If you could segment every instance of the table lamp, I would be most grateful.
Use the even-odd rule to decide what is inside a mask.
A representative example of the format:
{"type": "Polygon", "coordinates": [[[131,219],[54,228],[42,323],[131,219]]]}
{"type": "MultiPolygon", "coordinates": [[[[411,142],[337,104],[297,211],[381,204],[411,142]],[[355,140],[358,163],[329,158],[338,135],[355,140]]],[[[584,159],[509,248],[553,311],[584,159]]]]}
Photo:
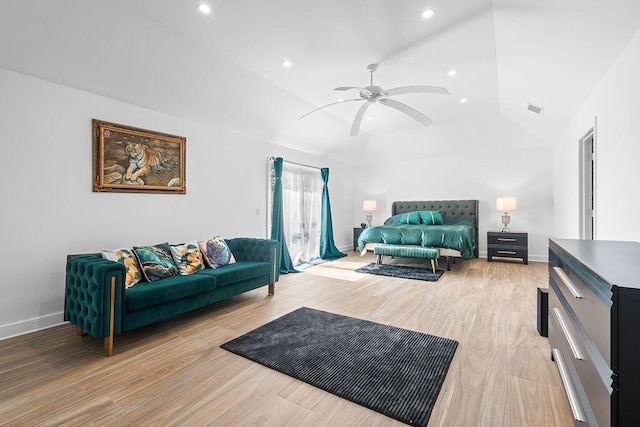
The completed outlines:
{"type": "Polygon", "coordinates": [[[506,196],[497,198],[496,203],[496,210],[504,212],[502,216],[502,222],[504,226],[501,232],[510,232],[508,225],[510,222],[510,216],[508,212],[509,211],[517,210],[516,197],[506,196]]]}
{"type": "Polygon", "coordinates": [[[370,226],[371,228],[371,222],[373,218],[373,214],[377,209],[377,204],[375,200],[364,200],[363,203],[363,211],[367,212],[366,219],[369,228],[370,226]]]}

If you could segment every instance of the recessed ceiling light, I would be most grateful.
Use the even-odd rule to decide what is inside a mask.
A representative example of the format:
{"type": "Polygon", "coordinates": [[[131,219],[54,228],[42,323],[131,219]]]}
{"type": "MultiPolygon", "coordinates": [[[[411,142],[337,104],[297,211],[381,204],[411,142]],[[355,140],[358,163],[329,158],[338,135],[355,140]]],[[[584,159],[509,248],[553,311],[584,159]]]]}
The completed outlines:
{"type": "Polygon", "coordinates": [[[457,74],[457,70],[455,69],[451,69],[448,73],[449,76],[453,76],[457,74]]]}
{"type": "Polygon", "coordinates": [[[342,102],[346,99],[342,98],[339,98],[338,97],[337,102],[342,102]]]}
{"type": "Polygon", "coordinates": [[[198,9],[201,13],[206,14],[210,14],[211,12],[211,7],[208,5],[204,3],[201,3],[198,7],[198,9]]]}
{"type": "Polygon", "coordinates": [[[422,14],[422,18],[424,19],[428,19],[434,16],[435,14],[435,10],[433,9],[426,9],[422,14]]]}
{"type": "Polygon", "coordinates": [[[468,99],[466,98],[461,98],[460,101],[460,103],[467,103],[468,101],[468,99]]]}
{"type": "Polygon", "coordinates": [[[294,63],[290,60],[283,60],[282,63],[283,66],[286,67],[291,67],[293,64],[294,63]]]}
{"type": "Polygon", "coordinates": [[[373,117],[369,116],[365,118],[367,119],[365,120],[373,120],[373,117]]]}

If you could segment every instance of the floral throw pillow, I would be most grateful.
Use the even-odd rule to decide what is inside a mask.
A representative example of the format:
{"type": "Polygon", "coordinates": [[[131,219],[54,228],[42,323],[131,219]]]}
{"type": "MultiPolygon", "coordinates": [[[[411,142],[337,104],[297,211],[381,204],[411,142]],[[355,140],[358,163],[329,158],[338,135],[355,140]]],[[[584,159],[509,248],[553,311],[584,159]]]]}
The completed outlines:
{"type": "Polygon", "coordinates": [[[150,282],[156,281],[179,274],[177,267],[171,255],[171,250],[168,242],[151,246],[134,246],[133,250],[140,265],[144,276],[150,282]]]}
{"type": "Polygon", "coordinates": [[[212,239],[205,241],[198,242],[199,247],[207,264],[213,269],[230,264],[236,263],[236,261],[228,246],[222,237],[217,236],[212,239]]]}
{"type": "Polygon", "coordinates": [[[102,249],[102,255],[103,259],[117,262],[124,265],[126,269],[125,287],[128,288],[133,286],[140,281],[142,277],[138,263],[131,249],[127,248],[121,248],[119,249],[102,249]]]}
{"type": "Polygon", "coordinates": [[[190,275],[204,269],[203,256],[199,248],[197,240],[180,245],[171,245],[171,254],[181,275],[190,275]]]}

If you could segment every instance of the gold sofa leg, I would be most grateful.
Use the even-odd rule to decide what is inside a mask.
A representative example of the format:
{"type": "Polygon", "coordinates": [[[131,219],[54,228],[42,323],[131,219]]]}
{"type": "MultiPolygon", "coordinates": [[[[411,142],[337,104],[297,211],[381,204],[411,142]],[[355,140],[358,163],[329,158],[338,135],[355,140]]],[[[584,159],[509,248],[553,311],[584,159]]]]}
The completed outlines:
{"type": "Polygon", "coordinates": [[[277,270],[275,269],[279,268],[279,266],[277,260],[277,248],[274,248],[274,269],[273,274],[274,282],[268,285],[268,295],[274,296],[275,292],[275,283],[277,270]]]}
{"type": "Polygon", "coordinates": [[[111,282],[111,289],[110,312],[109,336],[104,339],[104,344],[105,354],[108,358],[113,354],[114,336],[115,310],[115,277],[112,277],[111,282]]]}
{"type": "Polygon", "coordinates": [[[83,337],[85,335],[85,331],[81,328],[77,327],[76,330],[77,336],[79,337],[83,337]]]}

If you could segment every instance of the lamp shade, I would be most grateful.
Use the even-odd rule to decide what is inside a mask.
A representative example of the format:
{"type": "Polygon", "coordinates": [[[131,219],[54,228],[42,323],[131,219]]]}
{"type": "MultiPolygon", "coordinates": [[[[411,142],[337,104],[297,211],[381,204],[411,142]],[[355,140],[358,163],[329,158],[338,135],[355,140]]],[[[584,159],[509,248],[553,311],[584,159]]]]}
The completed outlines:
{"type": "Polygon", "coordinates": [[[516,198],[514,197],[507,196],[505,197],[501,197],[497,198],[496,203],[496,210],[501,211],[512,211],[517,209],[516,198]]]}
{"type": "Polygon", "coordinates": [[[363,203],[363,211],[370,212],[376,211],[377,209],[377,202],[374,200],[364,200],[363,203]]]}

